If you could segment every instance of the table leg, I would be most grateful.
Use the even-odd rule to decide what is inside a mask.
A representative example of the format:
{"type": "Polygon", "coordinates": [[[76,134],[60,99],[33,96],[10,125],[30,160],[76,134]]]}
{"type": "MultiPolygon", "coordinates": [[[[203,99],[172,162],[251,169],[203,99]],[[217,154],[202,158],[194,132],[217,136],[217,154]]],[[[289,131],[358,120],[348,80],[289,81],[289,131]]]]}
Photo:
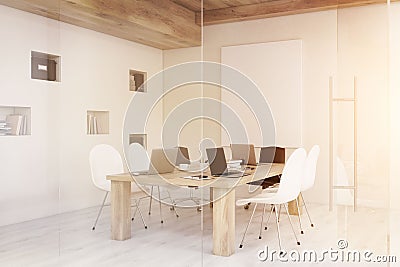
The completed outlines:
{"type": "Polygon", "coordinates": [[[300,216],[302,213],[303,200],[300,194],[297,199],[299,204],[299,209],[297,206],[296,200],[289,202],[288,206],[289,214],[292,215],[299,215],[299,210],[300,212],[300,216]]]}
{"type": "Polygon", "coordinates": [[[214,188],[210,187],[210,203],[209,204],[210,208],[213,208],[213,189],[214,188]]]}
{"type": "Polygon", "coordinates": [[[111,181],[111,239],[120,241],[132,238],[131,237],[131,182],[111,181]]]}
{"type": "Polygon", "coordinates": [[[213,254],[221,256],[229,256],[235,253],[235,189],[227,189],[213,188],[213,197],[214,201],[213,210],[213,254]]]}

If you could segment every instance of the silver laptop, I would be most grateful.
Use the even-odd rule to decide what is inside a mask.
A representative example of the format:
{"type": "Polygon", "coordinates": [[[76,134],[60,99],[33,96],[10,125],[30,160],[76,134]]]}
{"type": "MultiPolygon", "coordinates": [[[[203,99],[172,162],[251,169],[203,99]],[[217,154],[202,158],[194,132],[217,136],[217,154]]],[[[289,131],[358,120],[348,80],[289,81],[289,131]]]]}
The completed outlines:
{"type": "Polygon", "coordinates": [[[175,168],[174,164],[171,162],[167,156],[168,155],[170,151],[169,149],[164,149],[160,148],[158,149],[153,149],[151,154],[149,170],[137,172],[133,172],[134,175],[140,175],[138,174],[145,175],[158,174],[169,173],[173,172],[175,168]]]}

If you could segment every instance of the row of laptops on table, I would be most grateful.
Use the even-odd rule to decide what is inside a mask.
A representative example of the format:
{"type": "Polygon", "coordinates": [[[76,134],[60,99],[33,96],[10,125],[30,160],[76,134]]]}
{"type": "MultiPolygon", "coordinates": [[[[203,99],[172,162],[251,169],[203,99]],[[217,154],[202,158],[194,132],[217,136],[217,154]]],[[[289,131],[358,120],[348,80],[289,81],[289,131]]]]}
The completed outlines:
{"type": "MultiPolygon", "coordinates": [[[[285,163],[285,151],[283,148],[267,147],[261,147],[260,153],[259,162],[256,161],[255,149],[253,144],[231,144],[232,160],[241,160],[241,165],[245,165],[256,166],[260,164],[274,163],[285,163]]],[[[220,148],[210,148],[206,149],[208,160],[210,165],[210,169],[212,176],[220,176],[235,177],[235,174],[239,173],[241,177],[249,174],[244,173],[244,170],[240,171],[234,170],[235,171],[228,170],[224,150],[221,146],[220,148]]]]}
{"type": "MultiPolygon", "coordinates": [[[[151,155],[149,170],[147,171],[133,173],[134,175],[145,174],[160,174],[174,172],[175,166],[179,166],[182,164],[190,165],[190,159],[187,147],[176,147],[178,148],[166,149],[153,149],[151,155]]],[[[211,175],[217,177],[219,176],[235,178],[247,175],[243,170],[230,170],[229,171],[223,147],[217,148],[207,148],[206,151],[210,169],[211,175]]],[[[254,145],[250,144],[231,144],[232,155],[232,159],[241,160],[242,165],[257,165],[255,153],[254,145]]],[[[261,149],[259,162],[260,164],[264,163],[279,162],[283,163],[285,160],[284,149],[282,153],[275,153],[275,148],[266,147],[261,149]]]]}
{"type": "Polygon", "coordinates": [[[153,149],[150,158],[149,170],[133,172],[131,173],[135,175],[156,174],[160,174],[169,173],[173,172],[176,166],[183,164],[190,164],[190,160],[188,150],[186,147],[176,147],[178,148],[162,149],[163,148],[153,149]]]}

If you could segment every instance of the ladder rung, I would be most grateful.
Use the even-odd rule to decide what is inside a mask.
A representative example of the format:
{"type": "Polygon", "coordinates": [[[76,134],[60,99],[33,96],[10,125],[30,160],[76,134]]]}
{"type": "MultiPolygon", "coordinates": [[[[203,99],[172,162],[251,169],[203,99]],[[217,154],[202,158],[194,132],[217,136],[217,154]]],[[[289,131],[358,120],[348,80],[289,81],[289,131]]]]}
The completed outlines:
{"type": "Polygon", "coordinates": [[[333,186],[333,189],[355,189],[355,187],[353,186],[333,186]]]}
{"type": "Polygon", "coordinates": [[[352,102],[356,100],[353,98],[333,98],[332,101],[337,102],[344,101],[348,101],[352,102]]]}

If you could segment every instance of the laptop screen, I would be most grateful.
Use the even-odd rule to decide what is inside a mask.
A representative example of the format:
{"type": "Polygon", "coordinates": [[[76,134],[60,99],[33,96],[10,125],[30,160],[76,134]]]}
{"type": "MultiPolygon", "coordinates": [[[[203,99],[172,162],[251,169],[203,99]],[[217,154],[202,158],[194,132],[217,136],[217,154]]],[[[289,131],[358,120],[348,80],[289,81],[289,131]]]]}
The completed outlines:
{"type": "Polygon", "coordinates": [[[223,174],[226,170],[227,169],[227,165],[224,151],[222,147],[218,148],[207,148],[206,151],[210,167],[211,175],[216,176],[223,174]]]}
{"type": "Polygon", "coordinates": [[[262,147],[260,153],[260,157],[259,162],[262,163],[285,163],[285,148],[277,147],[262,147]]]}
{"type": "Polygon", "coordinates": [[[187,147],[178,147],[176,162],[176,166],[179,166],[181,164],[190,164],[190,159],[188,149],[187,147]]]}
{"type": "Polygon", "coordinates": [[[252,144],[231,144],[232,158],[234,160],[242,160],[242,164],[245,165],[257,165],[255,154],[254,145],[252,144]]]}

